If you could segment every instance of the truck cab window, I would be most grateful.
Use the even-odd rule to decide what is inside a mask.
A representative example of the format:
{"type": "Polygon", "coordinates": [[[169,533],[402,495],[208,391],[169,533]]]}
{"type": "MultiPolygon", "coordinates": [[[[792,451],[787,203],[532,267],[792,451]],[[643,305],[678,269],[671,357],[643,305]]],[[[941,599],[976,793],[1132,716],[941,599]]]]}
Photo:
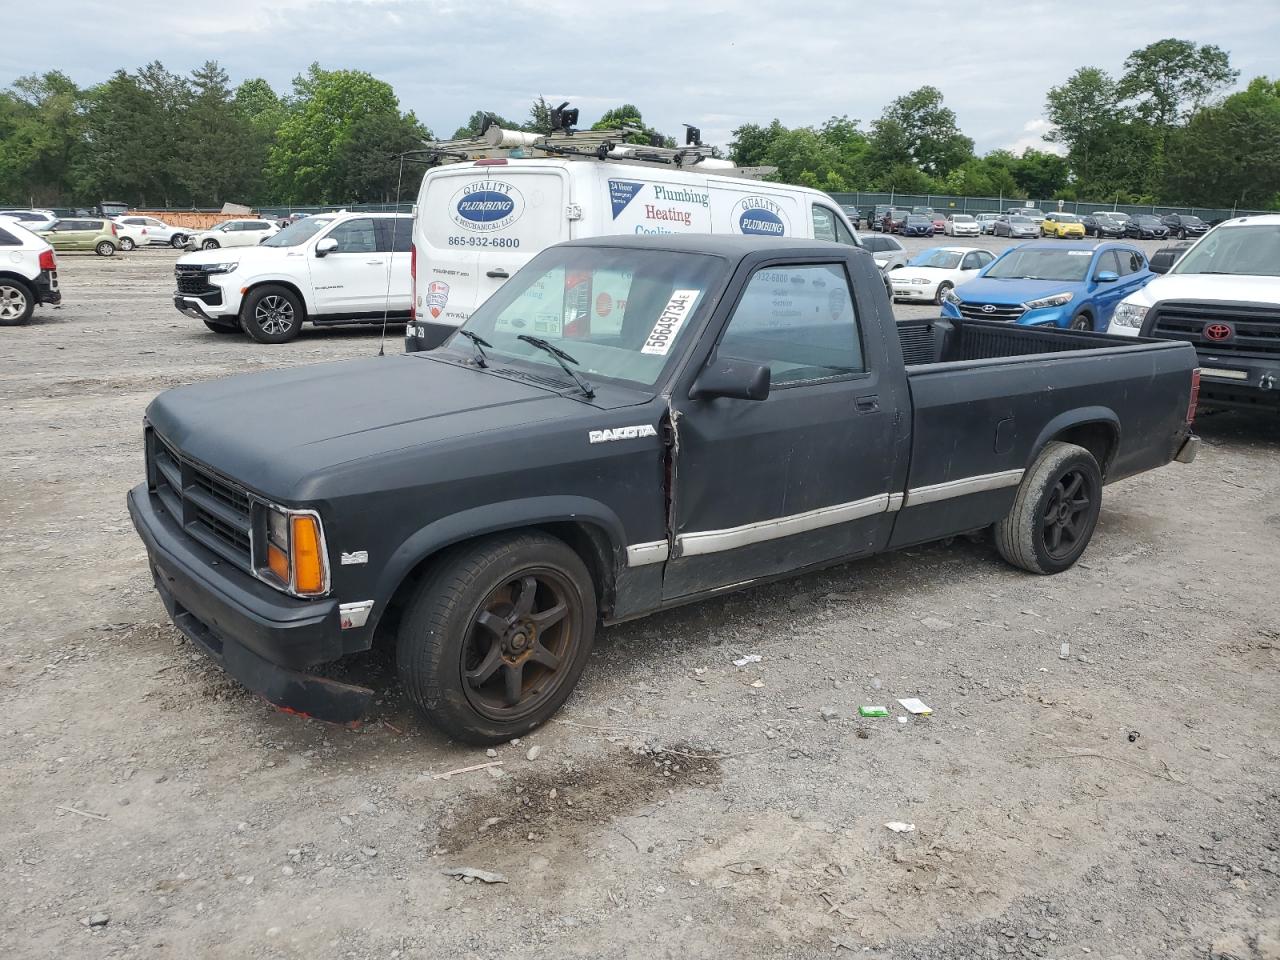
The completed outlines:
{"type": "Polygon", "coordinates": [[[719,344],[719,355],[770,366],[772,383],[778,385],[824,379],[860,372],[865,369],[856,314],[847,276],[840,264],[770,266],[756,271],[743,292],[719,344]]]}

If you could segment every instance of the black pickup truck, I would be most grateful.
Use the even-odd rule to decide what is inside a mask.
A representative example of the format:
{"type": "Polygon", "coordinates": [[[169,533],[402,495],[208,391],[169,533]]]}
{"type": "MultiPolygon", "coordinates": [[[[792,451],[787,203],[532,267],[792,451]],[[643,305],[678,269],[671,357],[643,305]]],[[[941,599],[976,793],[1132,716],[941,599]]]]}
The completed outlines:
{"type": "Polygon", "coordinates": [[[485,744],[520,735],[546,720],[564,701],[584,668],[597,627],[796,572],[971,531],[992,530],[998,554],[1025,570],[1049,575],[1070,567],[1086,548],[1099,513],[1103,484],[1194,455],[1195,353],[1190,345],[973,321],[895,322],[875,263],[865,251],[817,241],[666,236],[577,241],[546,249],[510,280],[439,350],[258,373],[168,390],[149,405],[145,433],[147,477],[128,496],[129,510],[148,551],[155,583],[176,625],[244,684],[284,708],[335,721],[354,721],[368,706],[370,690],[321,676],[314,668],[382,641],[393,643],[404,689],[426,717],[459,739],[485,744]]]}

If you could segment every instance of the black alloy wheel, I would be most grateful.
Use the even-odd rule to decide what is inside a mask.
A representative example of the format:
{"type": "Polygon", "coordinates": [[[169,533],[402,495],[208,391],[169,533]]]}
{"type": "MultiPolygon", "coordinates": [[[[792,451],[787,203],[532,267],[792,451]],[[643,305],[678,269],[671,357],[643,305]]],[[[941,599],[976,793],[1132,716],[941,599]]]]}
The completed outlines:
{"type": "Polygon", "coordinates": [[[1050,557],[1056,561],[1063,561],[1076,552],[1081,540],[1092,533],[1093,519],[1093,503],[1092,478],[1081,468],[1073,468],[1062,474],[1053,487],[1045,504],[1042,519],[1045,547],[1050,557]]]}

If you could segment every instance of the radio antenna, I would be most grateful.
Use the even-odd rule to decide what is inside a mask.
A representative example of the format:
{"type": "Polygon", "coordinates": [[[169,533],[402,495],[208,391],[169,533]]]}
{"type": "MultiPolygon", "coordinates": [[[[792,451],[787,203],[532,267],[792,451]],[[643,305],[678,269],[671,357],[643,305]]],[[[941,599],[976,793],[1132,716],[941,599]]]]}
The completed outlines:
{"type": "MultiPolygon", "coordinates": [[[[392,218],[391,242],[387,257],[386,281],[384,301],[384,314],[382,323],[378,356],[385,356],[385,336],[388,320],[390,291],[394,256],[398,232],[399,217],[392,218]]],[[[400,195],[405,156],[402,152],[400,158],[395,199],[395,213],[399,215],[400,195]]],[[[411,301],[410,308],[411,319],[414,312],[414,305],[411,301]]]]}

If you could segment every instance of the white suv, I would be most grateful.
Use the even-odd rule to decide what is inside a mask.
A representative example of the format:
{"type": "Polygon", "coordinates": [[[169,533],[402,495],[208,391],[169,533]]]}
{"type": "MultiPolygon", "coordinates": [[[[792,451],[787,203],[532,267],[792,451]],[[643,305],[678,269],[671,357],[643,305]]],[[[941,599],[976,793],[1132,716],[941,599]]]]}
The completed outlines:
{"type": "Polygon", "coordinates": [[[209,230],[197,232],[189,237],[184,245],[189,249],[202,249],[207,250],[228,247],[238,247],[255,246],[280,231],[274,222],[258,219],[226,220],[209,230]]]}
{"type": "Polygon", "coordinates": [[[296,338],[305,319],[317,324],[355,322],[404,324],[411,309],[411,216],[407,214],[340,212],[310,216],[280,231],[260,245],[233,251],[207,249],[185,254],[175,263],[176,285],[174,304],[180,312],[203,321],[212,332],[232,333],[242,329],[260,343],[282,343],[296,338]]]}
{"type": "Polygon", "coordinates": [[[52,247],[45,241],[28,230],[18,221],[0,215],[0,326],[15,326],[28,322],[36,304],[58,304],[62,300],[58,282],[56,258],[52,247]]]}
{"type": "Polygon", "coordinates": [[[147,216],[131,215],[115,218],[117,225],[125,230],[124,236],[132,236],[135,228],[139,228],[143,231],[141,245],[169,245],[175,248],[183,248],[191,231],[174,227],[156,218],[147,216]]]}

